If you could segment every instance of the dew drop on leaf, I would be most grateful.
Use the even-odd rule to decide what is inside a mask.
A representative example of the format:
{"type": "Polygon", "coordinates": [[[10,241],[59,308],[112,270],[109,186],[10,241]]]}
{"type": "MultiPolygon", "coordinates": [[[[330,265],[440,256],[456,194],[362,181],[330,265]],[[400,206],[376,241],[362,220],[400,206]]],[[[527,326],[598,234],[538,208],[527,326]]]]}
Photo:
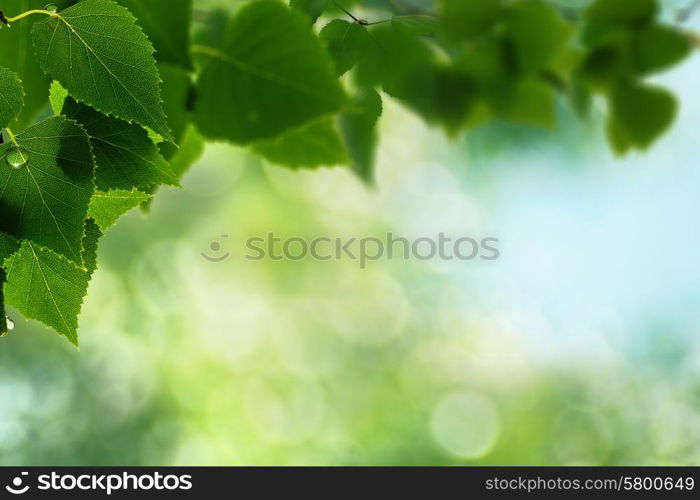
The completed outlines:
{"type": "Polygon", "coordinates": [[[10,318],[6,316],[5,318],[6,324],[6,333],[1,335],[0,336],[5,336],[11,331],[15,328],[15,324],[13,320],[10,318]]]}
{"type": "Polygon", "coordinates": [[[57,5],[55,4],[47,4],[44,8],[44,10],[52,13],[56,13],[58,9],[57,5]]]}
{"type": "Polygon", "coordinates": [[[6,157],[6,161],[12,168],[19,169],[27,163],[29,156],[28,152],[22,147],[16,146],[7,153],[6,157]]]}

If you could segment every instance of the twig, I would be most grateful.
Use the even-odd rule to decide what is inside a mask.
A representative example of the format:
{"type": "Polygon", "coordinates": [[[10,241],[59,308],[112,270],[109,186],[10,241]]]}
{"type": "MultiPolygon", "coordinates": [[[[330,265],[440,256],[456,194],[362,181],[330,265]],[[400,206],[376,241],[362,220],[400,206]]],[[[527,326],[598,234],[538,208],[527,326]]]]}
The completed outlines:
{"type": "Polygon", "coordinates": [[[677,18],[677,22],[684,23],[688,21],[700,6],[700,0],[695,0],[685,8],[678,11],[677,18]]]}
{"type": "Polygon", "coordinates": [[[339,4],[334,0],[333,1],[333,2],[336,6],[338,8],[341,10],[351,18],[355,22],[359,24],[360,24],[360,20],[356,17],[350,12],[339,4]]]}

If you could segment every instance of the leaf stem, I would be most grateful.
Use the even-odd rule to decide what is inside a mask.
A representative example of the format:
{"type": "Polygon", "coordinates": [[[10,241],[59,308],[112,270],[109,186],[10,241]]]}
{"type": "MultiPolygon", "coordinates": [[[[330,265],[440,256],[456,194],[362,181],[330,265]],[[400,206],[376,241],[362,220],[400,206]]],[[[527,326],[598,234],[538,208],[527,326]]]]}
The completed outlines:
{"type": "Polygon", "coordinates": [[[17,144],[16,137],[12,131],[9,127],[6,127],[5,130],[7,133],[9,137],[11,142],[16,145],[17,144]]]}
{"type": "Polygon", "coordinates": [[[58,15],[57,13],[42,9],[34,9],[25,12],[14,17],[5,17],[6,22],[14,22],[24,18],[30,15],[37,14],[42,14],[47,15],[53,17],[57,17],[58,15]]]}

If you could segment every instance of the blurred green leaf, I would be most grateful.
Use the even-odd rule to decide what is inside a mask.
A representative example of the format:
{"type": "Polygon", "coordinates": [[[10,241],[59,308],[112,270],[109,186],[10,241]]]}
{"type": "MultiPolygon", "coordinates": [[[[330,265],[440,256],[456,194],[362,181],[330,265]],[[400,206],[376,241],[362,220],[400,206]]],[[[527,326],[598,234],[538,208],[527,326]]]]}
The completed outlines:
{"type": "Polygon", "coordinates": [[[673,66],[685,59],[692,52],[692,46],[686,34],[675,28],[661,25],[653,25],[634,32],[631,43],[636,72],[640,74],[645,75],[663,70],[673,66]]]}
{"type": "Polygon", "coordinates": [[[335,78],[331,63],[321,42],[301,15],[276,2],[260,1],[243,7],[233,20],[221,47],[199,47],[198,52],[209,55],[211,59],[198,79],[198,95],[195,107],[195,121],[201,133],[209,139],[244,144],[274,137],[312,120],[338,111],[344,102],[343,91],[335,78]]]}
{"type": "Polygon", "coordinates": [[[176,153],[170,159],[170,167],[177,179],[181,179],[191,166],[201,157],[205,149],[206,141],[191,123],[187,128],[181,141],[176,153]]]}
{"type": "Polygon", "coordinates": [[[616,153],[623,154],[634,148],[639,149],[646,149],[672,125],[677,112],[677,102],[674,96],[666,90],[658,87],[639,84],[620,84],[615,90],[611,98],[608,132],[609,139],[616,153]]]}
{"type": "Polygon", "coordinates": [[[552,130],[556,124],[556,93],[554,88],[547,82],[535,77],[529,77],[515,82],[501,89],[502,93],[498,92],[492,94],[492,100],[493,106],[499,116],[516,123],[537,126],[552,130]]]}
{"type": "Polygon", "coordinates": [[[194,93],[194,84],[189,73],[181,68],[165,64],[159,64],[158,68],[162,81],[162,90],[163,108],[166,115],[169,128],[172,132],[175,144],[167,142],[161,142],[158,146],[163,158],[168,162],[176,154],[181,145],[188,126],[191,121],[191,106],[194,93]]]}
{"type": "Polygon", "coordinates": [[[365,27],[358,24],[342,20],[334,20],[323,28],[320,33],[320,37],[326,44],[329,53],[335,64],[337,74],[342,75],[356,65],[372,48],[373,42],[370,35],[365,27]]]}
{"type": "Polygon", "coordinates": [[[394,28],[397,29],[404,30],[408,35],[421,36],[430,35],[438,31],[440,24],[437,17],[426,15],[403,15],[401,16],[394,16],[391,21],[394,28]]]}
{"type": "Polygon", "coordinates": [[[155,57],[158,62],[171,64],[189,70],[192,66],[190,54],[190,37],[193,0],[116,0],[130,10],[155,48],[155,57]]]}
{"type": "MultiPolygon", "coordinates": [[[[201,23],[196,23],[193,35],[193,45],[200,46],[216,48],[222,46],[231,21],[232,16],[228,9],[221,8],[217,8],[203,14],[203,18],[201,23]]],[[[193,52],[192,57],[198,68],[201,68],[210,62],[210,56],[193,52]]]]}
{"type": "Polygon", "coordinates": [[[619,81],[630,77],[634,72],[634,68],[628,44],[628,39],[627,37],[616,40],[612,40],[605,44],[595,48],[587,53],[582,62],[579,74],[586,80],[594,86],[603,91],[607,91],[614,87],[619,81]]]}
{"type": "Polygon", "coordinates": [[[252,147],[254,151],[275,164],[287,166],[293,168],[313,168],[323,166],[333,166],[347,163],[347,155],[342,141],[332,117],[327,117],[289,131],[274,139],[254,144],[252,147]]]}
{"type": "Polygon", "coordinates": [[[374,170],[376,150],[378,141],[377,123],[383,111],[382,97],[373,89],[363,89],[358,92],[352,100],[348,110],[342,113],[338,120],[340,130],[354,171],[366,184],[370,185],[374,183],[374,170]]]}
{"type": "Polygon", "coordinates": [[[330,0],[290,0],[290,7],[306,14],[314,24],[331,2],[330,0]]]}
{"type": "Polygon", "coordinates": [[[513,4],[507,10],[504,28],[515,52],[519,70],[523,72],[536,72],[546,68],[559,53],[563,50],[574,33],[572,26],[552,7],[540,0],[526,0],[513,4]]]}
{"type": "Polygon", "coordinates": [[[476,37],[491,33],[494,29],[503,7],[501,0],[438,0],[439,17],[442,21],[442,36],[452,43],[470,41],[476,37]]]}
{"type": "Polygon", "coordinates": [[[583,35],[584,42],[591,46],[604,42],[607,37],[614,36],[621,31],[627,31],[649,25],[655,18],[659,10],[658,0],[595,0],[585,12],[583,18],[585,23],[583,35]]]}

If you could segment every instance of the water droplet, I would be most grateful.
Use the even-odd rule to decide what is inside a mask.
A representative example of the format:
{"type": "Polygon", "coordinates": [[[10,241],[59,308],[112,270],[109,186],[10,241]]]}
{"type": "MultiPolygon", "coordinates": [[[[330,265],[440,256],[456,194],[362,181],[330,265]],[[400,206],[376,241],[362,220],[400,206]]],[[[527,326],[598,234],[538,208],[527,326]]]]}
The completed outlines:
{"type": "Polygon", "coordinates": [[[56,13],[58,9],[58,8],[56,4],[48,4],[44,7],[44,11],[45,10],[52,13],[56,13]]]}
{"type": "Polygon", "coordinates": [[[29,156],[27,151],[19,146],[15,146],[7,153],[6,158],[7,163],[13,168],[17,169],[22,167],[27,163],[29,156]]]}
{"type": "Polygon", "coordinates": [[[15,324],[13,320],[10,318],[6,316],[5,318],[6,324],[6,331],[5,333],[0,335],[0,337],[8,335],[10,331],[11,331],[15,328],[15,324]]]}

